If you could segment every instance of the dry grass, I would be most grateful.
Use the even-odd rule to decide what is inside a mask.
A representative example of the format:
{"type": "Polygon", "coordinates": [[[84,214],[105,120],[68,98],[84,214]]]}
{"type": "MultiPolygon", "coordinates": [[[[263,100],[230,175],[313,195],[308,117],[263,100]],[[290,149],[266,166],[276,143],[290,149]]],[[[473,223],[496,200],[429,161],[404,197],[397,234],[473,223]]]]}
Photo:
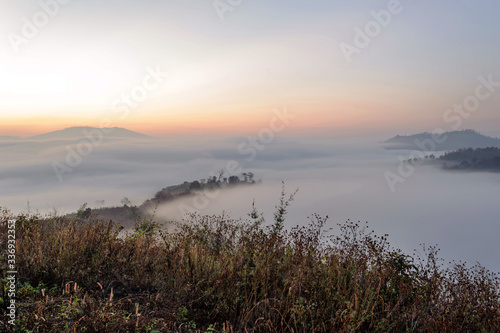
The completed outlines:
{"type": "MultiPolygon", "coordinates": [[[[192,216],[174,232],[169,232],[150,222],[142,221],[131,234],[122,236],[116,224],[91,218],[85,222],[60,218],[43,219],[38,216],[17,216],[17,265],[20,279],[18,289],[19,312],[16,329],[20,332],[447,332],[500,332],[500,293],[498,276],[479,266],[469,268],[461,264],[453,264],[446,268],[440,265],[435,248],[427,248],[424,258],[406,255],[390,247],[386,236],[378,237],[365,226],[348,221],[340,226],[340,232],[331,235],[323,229],[327,219],[315,215],[307,226],[285,231],[275,225],[266,226],[255,210],[248,221],[233,220],[223,216],[192,216]]],[[[5,235],[9,212],[4,210],[1,217],[0,232],[5,235]]],[[[0,298],[6,301],[5,280],[1,282],[0,298]]],[[[6,249],[6,237],[0,240],[0,248],[6,249]]],[[[0,254],[2,264],[6,262],[3,250],[0,254]]],[[[282,223],[283,213],[274,218],[282,223]]],[[[7,268],[1,267],[3,277],[7,268]]]]}

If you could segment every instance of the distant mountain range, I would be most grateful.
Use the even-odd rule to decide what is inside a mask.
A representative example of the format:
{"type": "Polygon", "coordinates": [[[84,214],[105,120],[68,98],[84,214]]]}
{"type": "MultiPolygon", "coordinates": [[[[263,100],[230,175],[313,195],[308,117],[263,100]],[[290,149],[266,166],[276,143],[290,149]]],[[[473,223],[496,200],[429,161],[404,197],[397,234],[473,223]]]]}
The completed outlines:
{"type": "MultiPolygon", "coordinates": [[[[107,138],[120,138],[141,139],[150,138],[149,136],[136,132],[122,128],[117,127],[100,129],[93,127],[72,127],[64,129],[42,134],[26,138],[26,140],[47,140],[70,139],[74,139],[85,138],[87,133],[97,133],[97,131],[103,134],[107,138]],[[105,133],[104,130],[107,132],[109,133],[105,133]]],[[[7,140],[21,140],[17,137],[7,136],[0,136],[0,140],[6,141],[7,140]]]]}
{"type": "Polygon", "coordinates": [[[382,143],[386,149],[424,150],[433,151],[455,150],[463,148],[479,148],[496,147],[500,148],[500,139],[483,135],[471,129],[447,132],[437,137],[431,133],[425,132],[418,134],[406,136],[398,135],[382,143]],[[424,149],[421,147],[427,147],[424,149]]]}

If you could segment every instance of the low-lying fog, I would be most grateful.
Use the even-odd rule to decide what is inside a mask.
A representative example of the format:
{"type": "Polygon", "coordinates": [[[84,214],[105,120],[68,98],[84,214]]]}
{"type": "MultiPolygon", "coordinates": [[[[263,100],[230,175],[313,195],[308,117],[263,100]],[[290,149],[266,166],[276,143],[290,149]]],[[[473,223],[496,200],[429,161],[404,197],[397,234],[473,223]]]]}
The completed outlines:
{"type": "MultiPolygon", "coordinates": [[[[443,258],[479,262],[491,270],[500,271],[500,247],[499,194],[500,174],[488,173],[465,173],[445,172],[434,166],[420,166],[392,191],[383,176],[386,171],[398,174],[399,156],[409,158],[409,151],[386,151],[378,144],[380,138],[357,141],[328,139],[314,140],[277,139],[259,146],[254,159],[245,138],[233,138],[222,140],[166,140],[158,139],[130,141],[110,139],[93,148],[90,155],[83,158],[81,164],[71,167],[66,164],[68,143],[75,149],[77,141],[58,141],[8,140],[0,141],[1,162],[0,167],[0,206],[7,207],[16,213],[27,210],[28,204],[31,210],[46,213],[55,209],[61,214],[72,212],[85,202],[92,208],[102,205],[102,199],[105,206],[118,205],[123,197],[127,197],[137,206],[164,187],[207,177],[221,169],[227,169],[227,161],[237,161],[245,172],[251,171],[263,184],[230,189],[197,204],[201,214],[219,214],[224,211],[233,218],[246,217],[254,198],[258,209],[270,220],[281,191],[281,181],[285,181],[287,192],[299,190],[289,210],[287,222],[289,226],[307,223],[307,217],[315,213],[329,216],[330,227],[347,220],[366,221],[380,235],[388,232],[390,243],[410,254],[423,243],[430,245],[438,244],[443,258]],[[53,165],[65,165],[62,183],[54,171],[53,165]]],[[[193,206],[193,198],[160,206],[156,216],[161,220],[181,218],[180,207],[193,206]]]]}

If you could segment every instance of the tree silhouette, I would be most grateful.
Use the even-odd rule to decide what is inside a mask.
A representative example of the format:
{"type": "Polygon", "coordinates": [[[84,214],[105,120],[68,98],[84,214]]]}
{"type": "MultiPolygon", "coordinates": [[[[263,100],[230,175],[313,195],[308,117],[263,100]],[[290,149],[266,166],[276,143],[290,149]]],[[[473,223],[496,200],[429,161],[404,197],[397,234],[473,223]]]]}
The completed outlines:
{"type": "Polygon", "coordinates": [[[125,207],[127,207],[131,205],[132,204],[130,200],[129,201],[128,197],[124,197],[121,201],[121,204],[125,207]]]}

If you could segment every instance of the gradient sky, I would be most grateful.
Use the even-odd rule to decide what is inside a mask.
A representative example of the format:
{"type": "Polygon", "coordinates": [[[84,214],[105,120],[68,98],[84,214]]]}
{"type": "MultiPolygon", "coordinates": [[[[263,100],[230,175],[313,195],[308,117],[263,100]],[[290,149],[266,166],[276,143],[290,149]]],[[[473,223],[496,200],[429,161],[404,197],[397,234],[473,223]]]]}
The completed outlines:
{"type": "MultiPolygon", "coordinates": [[[[9,39],[15,34],[21,36],[25,17],[30,21],[41,9],[40,2],[24,0],[12,1],[1,0],[0,8],[0,135],[28,136],[71,126],[99,126],[102,119],[111,118],[114,125],[154,135],[167,135],[171,133],[238,133],[255,131],[267,125],[274,109],[286,107],[298,117],[289,130],[366,131],[394,133],[421,132],[439,127],[450,131],[451,125],[443,120],[444,111],[474,92],[480,76],[492,75],[500,83],[500,5],[499,1],[445,0],[401,0],[401,9],[361,53],[353,55],[351,64],[347,62],[340,48],[342,42],[354,45],[355,27],[362,28],[373,19],[371,12],[387,9],[390,1],[262,0],[244,0],[220,19],[211,0],[102,0],[70,1],[61,7],[43,28],[16,52],[9,39]],[[113,103],[142,83],[148,68],[160,68],[170,75],[125,117],[113,111],[113,103]]],[[[500,135],[500,88],[469,118],[464,120],[462,128],[474,128],[487,134],[500,135]]]]}

